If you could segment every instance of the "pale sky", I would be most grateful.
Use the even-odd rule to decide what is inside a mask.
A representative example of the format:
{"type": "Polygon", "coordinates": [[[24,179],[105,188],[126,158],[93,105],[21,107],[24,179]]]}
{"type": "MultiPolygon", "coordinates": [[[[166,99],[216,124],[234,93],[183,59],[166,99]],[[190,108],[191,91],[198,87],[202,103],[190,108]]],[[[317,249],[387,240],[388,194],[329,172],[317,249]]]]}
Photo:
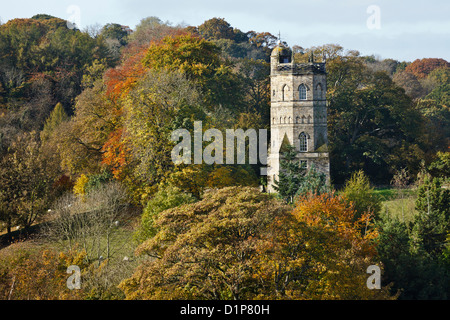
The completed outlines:
{"type": "Polygon", "coordinates": [[[276,36],[280,31],[282,39],[291,46],[296,45],[307,47],[332,43],[339,44],[349,50],[359,50],[364,56],[373,54],[383,58],[391,58],[403,61],[410,61],[423,58],[443,58],[450,62],[450,0],[412,0],[408,1],[384,0],[251,0],[224,0],[220,1],[194,0],[100,0],[96,1],[92,0],[17,0],[11,1],[1,0],[0,18],[3,23],[14,18],[28,18],[39,13],[45,13],[71,21],[78,20],[82,29],[93,24],[119,23],[134,28],[144,17],[155,16],[174,25],[182,23],[197,26],[214,17],[223,18],[234,27],[244,31],[269,32],[276,36]]]}

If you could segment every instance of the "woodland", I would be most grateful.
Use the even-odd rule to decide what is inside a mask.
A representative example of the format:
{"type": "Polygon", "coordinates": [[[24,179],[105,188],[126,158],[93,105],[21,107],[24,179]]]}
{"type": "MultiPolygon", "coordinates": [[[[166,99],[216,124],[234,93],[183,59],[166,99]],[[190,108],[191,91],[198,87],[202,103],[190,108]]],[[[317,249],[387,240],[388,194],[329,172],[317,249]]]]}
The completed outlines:
{"type": "Polygon", "coordinates": [[[330,44],[307,48],[291,43],[294,61],[305,62],[312,56],[326,59],[329,145],[331,185],[315,170],[306,171],[296,161],[292,146],[283,150],[282,172],[275,195],[265,192],[266,177],[260,175],[261,164],[173,164],[171,133],[180,127],[193,132],[195,121],[202,121],[203,129],[270,129],[270,54],[279,39],[268,32],[241,31],[222,18],[212,18],[197,26],[180,26],[152,17],[143,18],[132,32],[117,23],[91,26],[82,31],[69,26],[66,20],[41,13],[28,19],[13,19],[0,26],[0,299],[15,300],[83,299],[88,300],[137,299],[278,299],[295,300],[450,299],[450,151],[450,63],[441,58],[419,58],[412,62],[361,55],[356,49],[330,44]],[[369,265],[381,266],[381,289],[369,289],[366,284],[369,265]],[[72,291],[67,287],[67,267],[75,265],[81,269],[81,287],[72,291]]]}

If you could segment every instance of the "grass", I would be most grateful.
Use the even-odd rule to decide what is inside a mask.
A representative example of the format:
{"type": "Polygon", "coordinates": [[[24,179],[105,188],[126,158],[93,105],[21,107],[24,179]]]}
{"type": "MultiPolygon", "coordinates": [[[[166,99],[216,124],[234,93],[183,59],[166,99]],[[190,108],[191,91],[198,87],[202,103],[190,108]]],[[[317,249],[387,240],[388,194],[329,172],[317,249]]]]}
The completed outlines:
{"type": "Polygon", "coordinates": [[[402,221],[408,222],[412,221],[417,212],[415,208],[415,202],[417,197],[415,189],[402,189],[385,188],[381,189],[374,189],[375,194],[379,197],[382,202],[382,207],[381,214],[386,216],[390,218],[396,218],[402,221]]]}

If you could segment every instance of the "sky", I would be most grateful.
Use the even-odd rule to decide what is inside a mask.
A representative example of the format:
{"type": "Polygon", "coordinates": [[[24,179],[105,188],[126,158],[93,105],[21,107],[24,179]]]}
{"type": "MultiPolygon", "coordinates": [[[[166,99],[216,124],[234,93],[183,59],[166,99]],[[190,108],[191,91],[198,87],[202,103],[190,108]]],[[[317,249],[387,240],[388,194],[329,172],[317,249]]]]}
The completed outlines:
{"type": "Polygon", "coordinates": [[[3,23],[15,18],[29,18],[38,13],[44,13],[75,22],[83,29],[96,24],[117,23],[130,26],[133,30],[142,18],[153,16],[176,25],[180,24],[197,26],[214,17],[223,18],[233,27],[244,31],[269,32],[274,35],[278,35],[291,46],[298,45],[305,48],[327,44],[339,44],[347,50],[357,50],[363,55],[374,55],[382,59],[390,58],[402,61],[411,61],[424,58],[443,58],[450,62],[450,0],[412,0],[408,1],[390,0],[228,0],[217,1],[207,0],[61,0],[17,0],[11,1],[1,0],[0,18],[3,23]]]}

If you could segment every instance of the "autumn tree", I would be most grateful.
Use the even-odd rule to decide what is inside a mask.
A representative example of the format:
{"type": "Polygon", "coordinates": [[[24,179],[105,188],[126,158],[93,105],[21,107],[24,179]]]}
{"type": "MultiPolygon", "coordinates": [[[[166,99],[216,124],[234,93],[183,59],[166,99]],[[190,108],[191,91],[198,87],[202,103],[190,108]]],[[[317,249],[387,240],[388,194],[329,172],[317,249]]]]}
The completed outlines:
{"type": "Polygon", "coordinates": [[[234,111],[239,107],[239,100],[237,94],[240,92],[239,87],[239,83],[229,64],[221,58],[219,48],[211,42],[191,35],[182,35],[174,37],[166,37],[159,42],[152,43],[147,51],[143,62],[144,66],[156,70],[165,69],[169,71],[178,71],[184,73],[188,79],[193,81],[199,88],[210,111],[213,111],[218,105],[222,105],[234,111]]]}
{"type": "Polygon", "coordinates": [[[63,252],[59,252],[51,248],[41,249],[34,245],[19,243],[13,245],[10,250],[3,250],[0,254],[0,299],[5,300],[78,300],[83,298],[84,290],[69,290],[67,286],[67,268],[71,265],[78,265],[82,270],[87,266],[84,260],[85,255],[84,252],[75,250],[63,252]]]}
{"type": "Polygon", "coordinates": [[[206,193],[202,201],[170,209],[160,213],[154,222],[159,231],[156,235],[138,247],[136,253],[140,255],[147,255],[154,258],[142,264],[131,278],[123,281],[120,286],[128,299],[250,299],[256,295],[260,284],[255,267],[261,256],[257,248],[263,246],[265,233],[269,232],[268,227],[274,219],[287,213],[287,208],[280,205],[277,201],[253,188],[231,187],[206,193]]]}
{"type": "Polygon", "coordinates": [[[443,67],[450,67],[450,65],[446,60],[439,58],[426,58],[422,59],[418,59],[413,62],[410,64],[405,68],[405,72],[408,72],[413,74],[419,79],[421,79],[427,77],[429,73],[438,68],[443,67]]]}
{"type": "Polygon", "coordinates": [[[40,134],[41,141],[44,141],[50,138],[48,137],[53,133],[56,128],[64,122],[68,121],[69,118],[65,112],[61,103],[57,103],[55,107],[50,115],[46,121],[44,125],[44,127],[40,134]]]}
{"type": "MultiPolygon", "coordinates": [[[[176,71],[168,72],[163,70],[157,71],[148,71],[146,76],[141,79],[138,84],[130,93],[125,103],[125,119],[124,123],[125,133],[122,140],[129,148],[131,154],[128,162],[130,166],[130,174],[133,178],[135,184],[142,186],[144,198],[155,191],[155,187],[167,177],[174,167],[171,157],[171,152],[174,144],[171,140],[171,132],[180,127],[188,129],[193,128],[193,121],[205,118],[199,93],[188,79],[182,74],[176,71]]],[[[104,163],[108,160],[105,153],[104,163]]]]}
{"type": "Polygon", "coordinates": [[[355,214],[344,198],[331,194],[326,193],[319,195],[308,194],[300,198],[297,202],[288,223],[279,221],[284,226],[272,234],[275,239],[270,242],[274,244],[273,256],[269,255],[263,260],[262,277],[273,277],[271,296],[278,299],[391,299],[387,286],[377,292],[368,289],[366,285],[366,269],[369,265],[376,264],[381,267],[372,241],[378,234],[373,230],[363,234],[360,231],[366,223],[366,214],[355,220],[355,214]]]}
{"type": "Polygon", "coordinates": [[[57,128],[52,142],[58,146],[58,151],[61,157],[62,167],[69,173],[74,176],[84,173],[95,173],[101,171],[102,149],[110,134],[117,127],[120,122],[119,114],[116,107],[110,100],[105,97],[105,88],[101,82],[97,82],[94,87],[85,89],[81,95],[77,97],[77,102],[75,106],[75,114],[69,121],[64,123],[57,128]]]}
{"type": "Polygon", "coordinates": [[[1,167],[0,176],[2,188],[1,195],[2,204],[0,206],[2,209],[3,219],[7,224],[9,233],[13,224],[20,225],[25,228],[25,231],[45,213],[54,195],[53,185],[57,176],[57,170],[40,152],[40,148],[39,143],[36,138],[36,134],[32,132],[24,134],[18,137],[11,146],[10,153],[3,158],[1,167]]]}
{"type": "Polygon", "coordinates": [[[161,212],[154,222],[159,230],[156,235],[139,246],[135,252],[139,255],[147,255],[152,258],[141,264],[132,277],[123,281],[120,286],[128,299],[331,299],[391,299],[385,288],[379,291],[369,290],[366,285],[366,267],[377,262],[376,252],[371,241],[375,235],[372,231],[362,235],[359,230],[365,219],[353,220],[353,211],[343,199],[329,194],[304,196],[291,214],[291,209],[269,195],[252,188],[240,188],[233,187],[208,192],[199,202],[184,205],[161,212]]]}

